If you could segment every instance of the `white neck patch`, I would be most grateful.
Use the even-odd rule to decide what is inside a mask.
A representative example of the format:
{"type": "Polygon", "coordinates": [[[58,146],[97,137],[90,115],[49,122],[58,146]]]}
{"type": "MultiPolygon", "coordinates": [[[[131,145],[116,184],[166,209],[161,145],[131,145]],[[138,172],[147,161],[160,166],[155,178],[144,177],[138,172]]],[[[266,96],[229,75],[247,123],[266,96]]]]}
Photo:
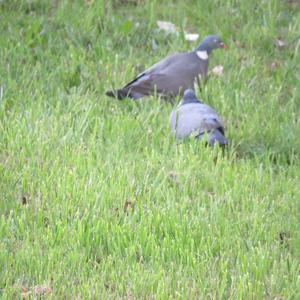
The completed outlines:
{"type": "Polygon", "coordinates": [[[197,56],[201,59],[203,60],[207,60],[208,59],[208,55],[207,51],[196,51],[197,56]]]}

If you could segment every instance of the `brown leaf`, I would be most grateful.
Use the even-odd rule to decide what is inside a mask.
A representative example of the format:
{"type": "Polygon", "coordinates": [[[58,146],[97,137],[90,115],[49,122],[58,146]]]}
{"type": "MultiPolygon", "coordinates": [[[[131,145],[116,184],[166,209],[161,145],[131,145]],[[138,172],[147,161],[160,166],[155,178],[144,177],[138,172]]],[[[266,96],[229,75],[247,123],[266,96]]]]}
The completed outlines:
{"type": "Polygon", "coordinates": [[[176,171],[172,170],[168,172],[168,177],[170,178],[171,182],[175,183],[177,186],[181,183],[180,182],[178,178],[179,175],[176,171]]]}
{"type": "Polygon", "coordinates": [[[32,297],[31,296],[31,292],[29,291],[27,292],[21,291],[21,299],[25,299],[23,300],[27,299],[31,299],[32,297]]]}
{"type": "Polygon", "coordinates": [[[20,286],[21,294],[21,298],[24,299],[40,298],[43,298],[43,296],[51,294],[52,290],[49,286],[45,285],[38,285],[31,287],[27,288],[22,286],[21,288],[20,286]]]}
{"type": "Polygon", "coordinates": [[[178,175],[176,171],[172,170],[173,171],[169,171],[168,176],[171,178],[169,179],[176,180],[177,180],[178,175]]]}
{"type": "Polygon", "coordinates": [[[136,260],[137,262],[141,262],[142,261],[142,257],[140,252],[138,251],[136,251],[136,260]]]}
{"type": "Polygon", "coordinates": [[[130,207],[134,206],[133,205],[133,201],[132,203],[131,199],[127,199],[124,204],[124,208],[123,209],[125,214],[128,215],[130,207]]]}
{"type": "Polygon", "coordinates": [[[283,245],[288,246],[288,241],[290,238],[290,233],[288,232],[280,232],[279,235],[279,241],[281,245],[283,245]]]}
{"type": "Polygon", "coordinates": [[[22,205],[27,205],[28,204],[28,200],[26,196],[23,195],[22,198],[22,205]]]}
{"type": "Polygon", "coordinates": [[[115,291],[116,288],[115,285],[109,282],[105,282],[104,285],[104,286],[107,290],[114,291],[115,291]]]}
{"type": "Polygon", "coordinates": [[[37,295],[49,294],[53,291],[52,290],[49,286],[45,285],[37,285],[33,287],[32,291],[37,295]]]}

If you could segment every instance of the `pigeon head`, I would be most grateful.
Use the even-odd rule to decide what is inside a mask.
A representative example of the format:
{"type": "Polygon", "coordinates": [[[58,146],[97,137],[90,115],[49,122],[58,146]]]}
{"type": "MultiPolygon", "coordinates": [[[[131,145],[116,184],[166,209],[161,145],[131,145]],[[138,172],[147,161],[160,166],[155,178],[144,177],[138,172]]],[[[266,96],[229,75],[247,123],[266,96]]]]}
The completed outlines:
{"type": "Polygon", "coordinates": [[[188,90],[185,90],[183,95],[183,99],[192,99],[196,98],[195,92],[191,89],[186,89],[188,90]]]}
{"type": "Polygon", "coordinates": [[[209,54],[210,54],[212,50],[219,48],[226,48],[226,46],[219,37],[220,36],[214,35],[209,35],[205,37],[197,47],[195,50],[198,51],[205,51],[209,54]]]}
{"type": "Polygon", "coordinates": [[[194,91],[192,89],[188,89],[184,92],[183,96],[182,100],[181,100],[179,105],[182,105],[192,103],[199,103],[199,102],[201,103],[197,98],[194,91]]]}

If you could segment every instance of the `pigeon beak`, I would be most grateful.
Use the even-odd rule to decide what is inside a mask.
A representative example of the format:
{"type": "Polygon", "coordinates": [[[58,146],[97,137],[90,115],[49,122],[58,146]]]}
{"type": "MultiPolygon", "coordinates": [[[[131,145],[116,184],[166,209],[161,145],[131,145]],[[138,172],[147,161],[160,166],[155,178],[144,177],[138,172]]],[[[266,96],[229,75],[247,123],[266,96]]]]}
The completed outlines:
{"type": "Polygon", "coordinates": [[[222,42],[220,42],[219,47],[225,49],[229,48],[228,47],[227,45],[222,42]]]}

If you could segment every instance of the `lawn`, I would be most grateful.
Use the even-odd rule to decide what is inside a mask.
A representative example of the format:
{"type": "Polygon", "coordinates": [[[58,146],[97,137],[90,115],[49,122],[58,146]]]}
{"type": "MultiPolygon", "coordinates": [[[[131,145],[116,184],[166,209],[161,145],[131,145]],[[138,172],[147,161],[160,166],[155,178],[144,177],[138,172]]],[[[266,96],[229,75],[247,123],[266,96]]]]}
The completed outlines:
{"type": "Polygon", "coordinates": [[[94,299],[300,299],[300,48],[300,5],[296,0],[228,1],[187,0],[183,1],[131,1],[1,0],[0,5],[0,283],[0,298],[94,299]],[[221,64],[224,68],[223,74],[217,76],[210,72],[209,80],[197,94],[202,100],[216,109],[224,121],[229,145],[224,153],[218,148],[211,149],[191,140],[178,144],[170,133],[168,122],[170,112],[179,99],[171,103],[151,96],[138,101],[119,101],[105,96],[105,90],[123,85],[144,69],[171,53],[192,50],[198,43],[185,40],[183,31],[199,33],[200,37],[217,32],[228,46],[228,50],[215,50],[211,58],[209,69],[221,64]],[[170,21],[178,27],[178,34],[168,34],[157,27],[156,20],[170,21]]]}

